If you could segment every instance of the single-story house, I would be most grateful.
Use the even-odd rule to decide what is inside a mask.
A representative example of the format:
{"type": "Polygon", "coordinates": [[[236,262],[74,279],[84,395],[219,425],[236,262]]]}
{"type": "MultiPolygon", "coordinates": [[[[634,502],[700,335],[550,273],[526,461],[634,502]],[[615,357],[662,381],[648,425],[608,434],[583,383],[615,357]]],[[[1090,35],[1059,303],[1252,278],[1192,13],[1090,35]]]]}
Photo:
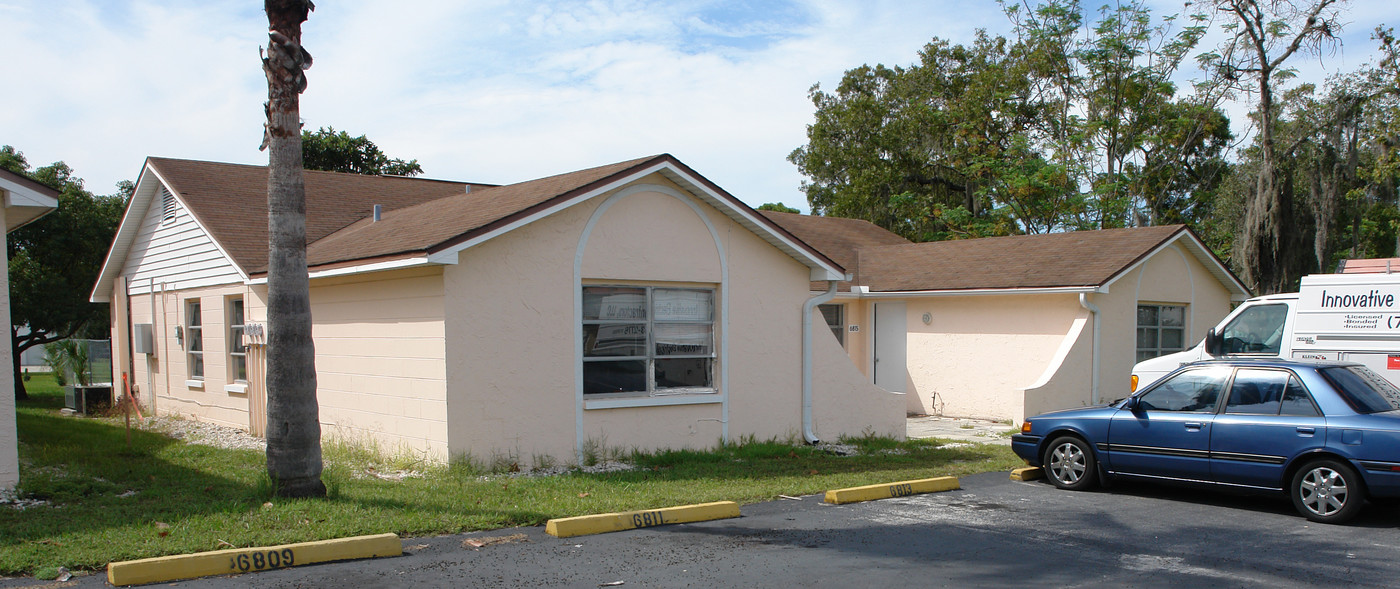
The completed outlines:
{"type": "MultiPolygon", "coordinates": [[[[843,280],[845,268],[669,155],[658,155],[505,186],[308,171],[305,176],[309,266],[320,420],[326,432],[440,460],[462,455],[530,464],[548,458],[570,461],[591,447],[629,448],[704,447],[741,437],[828,439],[870,432],[902,438],[906,401],[869,383],[825,330],[808,282],[843,280]]],[[[149,157],[91,297],[111,304],[114,364],[137,388],[140,401],[159,414],[180,414],[261,433],[266,421],[264,379],[267,242],[266,167],[149,157]]]]}
{"type": "MultiPolygon", "coordinates": [[[[59,192],[23,175],[0,169],[0,218],[3,222],[6,234],[41,217],[57,208],[59,192]]],[[[2,345],[0,349],[0,429],[0,490],[12,489],[19,480],[18,446],[15,402],[12,345],[2,345]]],[[[8,250],[2,234],[0,237],[0,260],[4,261],[6,271],[0,271],[0,318],[7,327],[11,324],[8,273],[8,250]]]]}
{"type": "Polygon", "coordinates": [[[1019,421],[1041,412],[1109,401],[1128,395],[1131,367],[1139,360],[1191,347],[1238,302],[1250,297],[1249,289],[1185,226],[1179,225],[914,243],[866,222],[764,211],[765,215],[846,268],[853,279],[839,284],[833,301],[823,307],[824,315],[857,366],[879,387],[907,394],[909,413],[1019,421]]]}

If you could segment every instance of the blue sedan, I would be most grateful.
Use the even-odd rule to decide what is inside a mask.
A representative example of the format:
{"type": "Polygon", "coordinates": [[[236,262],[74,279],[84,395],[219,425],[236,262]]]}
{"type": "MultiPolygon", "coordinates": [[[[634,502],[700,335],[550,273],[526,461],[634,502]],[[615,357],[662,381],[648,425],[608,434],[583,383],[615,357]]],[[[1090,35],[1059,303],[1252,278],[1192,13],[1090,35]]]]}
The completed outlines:
{"type": "Polygon", "coordinates": [[[1117,477],[1192,483],[1287,493],[1300,513],[1316,522],[1341,523],[1357,515],[1367,498],[1400,498],[1400,390],[1376,373],[1357,363],[1274,359],[1228,359],[1187,364],[1135,395],[1109,405],[1048,413],[1027,419],[1012,441],[1013,450],[1033,466],[1043,466],[1048,479],[1059,488],[1077,490],[1091,488],[1101,480],[1117,477]]]}

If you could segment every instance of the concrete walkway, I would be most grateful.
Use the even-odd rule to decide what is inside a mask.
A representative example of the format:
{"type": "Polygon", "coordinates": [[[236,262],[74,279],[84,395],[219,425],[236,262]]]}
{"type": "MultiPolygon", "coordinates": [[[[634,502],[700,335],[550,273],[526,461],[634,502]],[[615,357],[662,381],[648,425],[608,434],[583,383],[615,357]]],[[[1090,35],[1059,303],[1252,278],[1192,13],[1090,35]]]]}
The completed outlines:
{"type": "Polygon", "coordinates": [[[912,439],[919,438],[938,438],[1005,445],[1010,445],[1009,432],[1013,431],[1013,427],[1004,423],[992,421],[966,418],[956,418],[932,416],[910,416],[907,421],[907,437],[912,439]]]}

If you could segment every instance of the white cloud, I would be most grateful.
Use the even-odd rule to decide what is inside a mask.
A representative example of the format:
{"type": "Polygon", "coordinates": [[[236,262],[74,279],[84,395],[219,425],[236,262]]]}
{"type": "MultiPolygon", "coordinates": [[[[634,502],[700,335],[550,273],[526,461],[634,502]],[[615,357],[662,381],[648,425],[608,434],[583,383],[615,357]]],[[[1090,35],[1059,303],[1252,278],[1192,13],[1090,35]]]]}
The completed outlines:
{"type": "MultiPolygon", "coordinates": [[[[804,142],[812,108],[805,94],[813,83],[833,88],[844,70],[866,63],[909,64],[934,35],[965,44],[979,26],[1003,33],[1007,24],[994,2],[919,2],[824,0],[754,3],[741,0],[589,0],[540,3],[432,0],[389,3],[363,1],[322,3],[304,26],[304,41],[315,59],[301,107],[308,129],[327,126],[367,135],[393,156],[419,159],[429,177],[490,182],[511,182],[668,151],[750,204],[777,201],[805,208],[798,171],[784,157],[804,142]]],[[[147,154],[261,164],[267,157],[258,151],[266,89],[256,52],[266,41],[266,16],[250,2],[0,0],[0,33],[24,61],[11,63],[7,108],[0,115],[1,143],[15,145],[37,166],[64,159],[99,192],[135,175],[147,154]]],[[[1349,39],[1346,60],[1372,51],[1368,41],[1363,52],[1349,39]]],[[[1384,15],[1358,10],[1355,18],[1369,22],[1384,15]]]]}

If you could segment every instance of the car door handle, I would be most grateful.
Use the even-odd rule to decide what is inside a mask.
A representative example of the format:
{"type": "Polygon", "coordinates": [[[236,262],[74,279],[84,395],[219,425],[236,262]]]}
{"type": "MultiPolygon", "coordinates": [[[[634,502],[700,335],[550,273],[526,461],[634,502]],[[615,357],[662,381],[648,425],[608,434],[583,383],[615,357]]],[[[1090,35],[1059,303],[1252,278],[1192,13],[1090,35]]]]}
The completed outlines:
{"type": "Polygon", "coordinates": [[[1310,436],[1315,434],[1315,428],[1311,427],[1300,427],[1302,426],[1296,428],[1297,433],[1310,436]]]}
{"type": "Polygon", "coordinates": [[[1202,430],[1203,424],[1198,422],[1188,422],[1183,424],[1188,431],[1197,431],[1202,430]]]}

